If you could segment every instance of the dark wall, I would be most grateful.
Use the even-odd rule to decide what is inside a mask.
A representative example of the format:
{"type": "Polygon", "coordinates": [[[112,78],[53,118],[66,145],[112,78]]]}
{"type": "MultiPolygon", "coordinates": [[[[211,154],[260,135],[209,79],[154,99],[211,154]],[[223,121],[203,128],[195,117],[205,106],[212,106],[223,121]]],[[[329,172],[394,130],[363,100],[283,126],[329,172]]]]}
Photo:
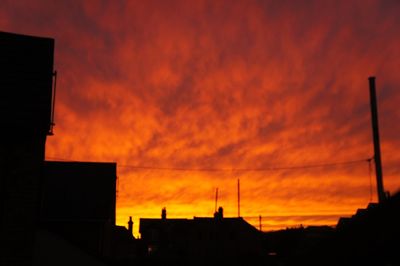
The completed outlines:
{"type": "Polygon", "coordinates": [[[108,221],[112,224],[115,224],[115,209],[116,187],[116,163],[110,163],[66,162],[45,161],[45,173],[43,182],[42,211],[42,216],[44,220],[71,220],[76,221],[85,220],[89,221],[91,220],[108,221]]]}
{"type": "Polygon", "coordinates": [[[1,90],[0,105],[0,122],[2,131],[8,131],[13,134],[22,133],[21,131],[40,131],[49,132],[51,110],[52,94],[52,86],[54,43],[53,39],[28,36],[0,32],[0,86],[1,90]]]}
{"type": "Polygon", "coordinates": [[[38,219],[38,215],[45,148],[46,137],[49,127],[52,93],[52,83],[54,40],[46,38],[33,37],[0,32],[0,137],[0,247],[0,265],[32,265],[32,259],[35,231],[38,219]]]}
{"type": "Polygon", "coordinates": [[[84,250],[92,255],[106,257],[110,255],[110,248],[112,228],[115,224],[116,184],[116,163],[71,162],[67,162],[45,161],[44,173],[41,203],[41,225],[46,229],[58,235],[84,250]]]}

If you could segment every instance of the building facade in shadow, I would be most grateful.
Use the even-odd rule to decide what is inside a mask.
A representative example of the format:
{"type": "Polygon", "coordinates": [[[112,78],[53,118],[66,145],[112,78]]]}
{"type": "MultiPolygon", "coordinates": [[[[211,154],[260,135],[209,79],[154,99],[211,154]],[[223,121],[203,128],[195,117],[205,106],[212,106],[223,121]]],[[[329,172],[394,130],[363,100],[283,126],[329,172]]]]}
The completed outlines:
{"type": "Polygon", "coordinates": [[[137,253],[142,253],[140,243],[127,228],[115,225],[117,168],[116,163],[49,161],[45,161],[45,146],[47,137],[53,134],[54,121],[55,75],[53,68],[54,39],[36,37],[0,32],[0,119],[2,132],[0,142],[0,265],[69,265],[73,264],[84,265],[115,265],[116,262],[137,260],[137,253]]]}
{"type": "Polygon", "coordinates": [[[44,165],[44,174],[42,186],[41,208],[41,227],[52,233],[56,234],[76,245],[86,251],[96,256],[106,257],[110,255],[110,248],[112,233],[115,222],[116,178],[116,163],[80,162],[66,162],[46,161],[44,165]]]}
{"type": "Polygon", "coordinates": [[[41,182],[44,167],[45,145],[46,139],[52,128],[53,90],[53,66],[54,40],[49,38],[43,38],[0,32],[0,88],[1,92],[0,105],[1,136],[0,141],[0,246],[0,265],[31,265],[32,261],[35,232],[40,210],[41,182]]]}
{"type": "Polygon", "coordinates": [[[144,218],[140,219],[140,224],[139,228],[142,239],[147,246],[148,256],[154,259],[158,262],[168,265],[173,265],[177,263],[181,265],[238,265],[239,262],[247,263],[252,260],[261,261],[263,252],[261,242],[263,234],[240,217],[230,218],[223,217],[222,208],[220,210],[214,217],[195,217],[192,219],[170,219],[166,217],[166,212],[163,210],[161,219],[156,219],[144,218]]]}

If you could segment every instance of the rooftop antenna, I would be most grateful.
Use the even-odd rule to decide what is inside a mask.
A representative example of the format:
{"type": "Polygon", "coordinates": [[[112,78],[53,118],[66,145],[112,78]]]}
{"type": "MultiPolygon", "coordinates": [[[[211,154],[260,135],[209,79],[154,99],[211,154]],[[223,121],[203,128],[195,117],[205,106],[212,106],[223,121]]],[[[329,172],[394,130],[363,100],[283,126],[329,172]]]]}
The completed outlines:
{"type": "Polygon", "coordinates": [[[237,181],[237,185],[238,201],[238,217],[240,217],[240,179],[238,179],[237,181]]]}
{"type": "Polygon", "coordinates": [[[218,197],[218,187],[216,188],[215,203],[215,209],[214,213],[218,212],[217,211],[217,207],[218,197]]]}
{"type": "Polygon", "coordinates": [[[378,202],[381,203],[385,201],[386,197],[384,190],[383,181],[382,167],[381,156],[380,143],[379,132],[378,117],[377,104],[375,84],[375,77],[369,77],[370,102],[373,137],[374,147],[374,157],[376,173],[377,185],[378,198],[378,202]]]}

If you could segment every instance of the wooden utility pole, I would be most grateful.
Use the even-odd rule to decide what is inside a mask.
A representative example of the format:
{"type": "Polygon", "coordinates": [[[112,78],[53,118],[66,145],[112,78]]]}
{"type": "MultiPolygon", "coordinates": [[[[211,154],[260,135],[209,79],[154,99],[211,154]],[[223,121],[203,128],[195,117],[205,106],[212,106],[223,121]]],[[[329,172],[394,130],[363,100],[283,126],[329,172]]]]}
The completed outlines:
{"type": "Polygon", "coordinates": [[[384,190],[383,180],[382,165],[381,158],[380,141],[379,134],[378,115],[377,104],[375,84],[375,77],[369,77],[370,102],[373,137],[374,147],[374,157],[376,173],[378,201],[382,203],[386,198],[384,190]]]}

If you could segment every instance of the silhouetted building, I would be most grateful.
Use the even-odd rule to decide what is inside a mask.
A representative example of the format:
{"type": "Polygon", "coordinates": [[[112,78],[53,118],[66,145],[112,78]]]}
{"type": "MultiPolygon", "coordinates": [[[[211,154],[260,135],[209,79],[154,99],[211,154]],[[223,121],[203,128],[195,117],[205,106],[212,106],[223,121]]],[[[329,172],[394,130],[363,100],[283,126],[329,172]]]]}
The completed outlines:
{"type": "Polygon", "coordinates": [[[54,112],[53,63],[54,39],[36,37],[0,32],[0,120],[2,133],[0,143],[0,265],[106,265],[105,262],[130,261],[143,253],[143,247],[126,228],[115,225],[116,181],[116,163],[64,162],[44,162],[46,137],[52,134],[54,112]]]}
{"type": "Polygon", "coordinates": [[[400,192],[378,204],[374,203],[369,204],[367,208],[358,210],[353,216],[349,217],[340,218],[336,227],[333,233],[325,234],[325,236],[316,238],[317,242],[310,242],[311,245],[307,244],[308,238],[304,238],[305,234],[300,232],[293,231],[290,238],[283,234],[272,237],[269,235],[268,241],[285,252],[278,260],[286,265],[326,265],[330,266],[357,265],[400,265],[400,257],[398,251],[398,242],[400,238],[400,217],[399,213],[400,207],[400,192]]]}
{"type": "Polygon", "coordinates": [[[43,191],[41,205],[41,215],[42,225],[48,230],[61,236],[80,247],[91,254],[103,256],[110,256],[110,247],[112,235],[112,231],[115,224],[116,184],[116,163],[72,162],[67,162],[45,161],[43,184],[43,191]]]}
{"type": "Polygon", "coordinates": [[[35,229],[37,222],[39,207],[46,137],[51,130],[52,125],[53,71],[54,40],[49,38],[43,38],[0,32],[0,87],[1,91],[0,108],[1,137],[0,142],[0,247],[0,265],[31,265],[35,238],[35,229]]]}
{"type": "Polygon", "coordinates": [[[400,237],[400,214],[400,192],[378,204],[369,204],[367,208],[357,210],[356,214],[349,218],[341,218],[338,223],[337,228],[337,236],[334,243],[330,249],[335,253],[335,261],[337,266],[345,259],[348,263],[345,265],[355,265],[356,262],[359,265],[400,265],[400,256],[398,252],[398,244],[400,237]]]}
{"type": "Polygon", "coordinates": [[[100,258],[88,253],[73,243],[67,240],[63,237],[57,234],[55,234],[45,229],[40,229],[36,231],[36,241],[34,251],[34,261],[33,265],[38,266],[51,266],[55,265],[60,266],[82,265],[99,266],[104,266],[109,265],[100,258]]]}
{"type": "Polygon", "coordinates": [[[147,246],[149,255],[167,261],[176,261],[190,266],[193,262],[211,264],[212,261],[223,261],[227,262],[239,259],[253,259],[258,257],[262,252],[260,243],[261,237],[261,233],[255,228],[241,218],[225,218],[221,217],[213,218],[206,218],[194,217],[194,219],[148,219],[144,218],[140,219],[140,229],[141,238],[147,246]]]}
{"type": "Polygon", "coordinates": [[[132,264],[138,265],[137,263],[144,259],[146,255],[146,247],[142,240],[134,238],[131,231],[123,226],[115,226],[113,229],[113,235],[111,248],[112,258],[114,262],[119,263],[118,265],[125,265],[129,263],[134,263],[132,264]]]}
{"type": "Polygon", "coordinates": [[[321,253],[320,245],[324,245],[332,240],[335,232],[335,228],[328,226],[310,226],[306,227],[300,226],[298,227],[264,233],[265,238],[264,239],[265,249],[268,254],[268,262],[274,265],[315,265],[312,263],[316,262],[316,265],[327,265],[327,263],[324,259],[320,261],[321,253]]]}
{"type": "Polygon", "coordinates": [[[111,224],[115,224],[115,216],[116,182],[117,177],[116,168],[116,163],[92,162],[73,162],[45,161],[45,167],[43,185],[43,194],[41,207],[43,219],[50,220],[58,220],[62,219],[75,220],[100,220],[111,224]]]}

